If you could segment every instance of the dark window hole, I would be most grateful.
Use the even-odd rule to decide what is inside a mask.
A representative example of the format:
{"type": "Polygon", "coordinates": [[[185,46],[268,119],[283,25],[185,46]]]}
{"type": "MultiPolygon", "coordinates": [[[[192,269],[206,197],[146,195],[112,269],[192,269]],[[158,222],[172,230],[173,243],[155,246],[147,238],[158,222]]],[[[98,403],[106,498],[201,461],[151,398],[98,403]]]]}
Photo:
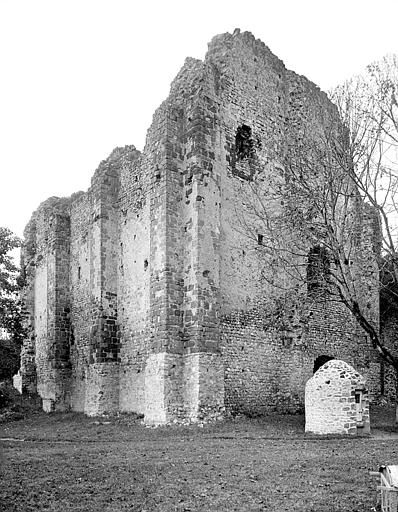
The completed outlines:
{"type": "Polygon", "coordinates": [[[242,125],[238,127],[235,138],[236,156],[238,160],[242,160],[248,158],[254,157],[254,142],[252,136],[252,128],[246,125],[242,125]]]}
{"type": "Polygon", "coordinates": [[[324,247],[317,245],[310,249],[308,256],[307,273],[307,286],[309,291],[314,290],[318,288],[323,287],[329,282],[330,278],[330,262],[327,251],[324,247]]]}

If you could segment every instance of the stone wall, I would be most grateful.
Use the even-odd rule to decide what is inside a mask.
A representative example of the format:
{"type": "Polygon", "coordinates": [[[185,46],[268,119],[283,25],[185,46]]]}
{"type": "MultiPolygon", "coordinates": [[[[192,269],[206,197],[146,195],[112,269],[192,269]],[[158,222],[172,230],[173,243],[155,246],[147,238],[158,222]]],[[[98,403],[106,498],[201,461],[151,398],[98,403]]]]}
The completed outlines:
{"type": "MultiPolygon", "coordinates": [[[[387,347],[391,350],[393,354],[396,353],[398,346],[397,340],[398,324],[398,312],[394,306],[385,299],[382,304],[381,313],[381,332],[383,341],[387,347]]],[[[385,363],[382,365],[383,379],[382,381],[383,385],[382,393],[385,398],[391,401],[395,402],[397,395],[398,397],[397,379],[397,375],[394,369],[391,365],[385,363]]]]}
{"type": "Polygon", "coordinates": [[[120,356],[120,410],[125,411],[132,411],[142,414],[144,410],[144,398],[145,390],[144,386],[145,364],[148,356],[149,334],[149,285],[150,281],[149,258],[150,251],[149,220],[149,202],[148,198],[150,183],[149,172],[142,172],[140,154],[136,151],[125,160],[121,168],[119,198],[119,226],[120,232],[118,266],[118,315],[121,339],[120,356]]]}
{"type": "MultiPolygon", "coordinates": [[[[106,161],[102,162],[95,174],[90,188],[86,194],[82,193],[72,196],[71,209],[71,230],[72,234],[70,271],[72,299],[71,316],[73,328],[73,345],[71,352],[74,374],[72,380],[72,408],[83,411],[92,415],[118,411],[120,396],[121,332],[119,318],[119,309],[124,310],[124,305],[119,302],[119,273],[123,267],[123,242],[119,240],[124,236],[125,230],[123,221],[123,231],[119,230],[120,220],[119,196],[120,190],[120,179],[124,168],[130,169],[138,154],[134,147],[127,147],[122,150],[115,150],[106,161]]],[[[122,296],[128,299],[128,293],[122,288],[122,296]]]]}
{"type": "MultiPolygon", "coordinates": [[[[324,93],[304,78],[286,69],[281,61],[274,56],[265,45],[248,33],[215,37],[210,46],[205,63],[209,67],[205,76],[212,76],[213,80],[207,87],[204,117],[215,120],[209,132],[213,140],[212,173],[218,184],[212,188],[213,180],[209,177],[203,201],[208,214],[205,225],[209,233],[219,233],[217,263],[219,294],[220,331],[225,369],[225,400],[229,409],[255,414],[271,409],[294,411],[302,408],[305,383],[311,375],[315,358],[327,353],[356,365],[372,382],[372,394],[377,395],[379,391],[380,363],[363,331],[343,305],[319,296],[278,296],[278,290],[271,287],[263,275],[267,263],[259,250],[260,222],[247,206],[256,203],[258,191],[253,189],[253,175],[260,175],[264,186],[261,192],[263,201],[274,201],[266,186],[282,172],[285,146],[305,136],[316,138],[324,125],[338,123],[336,110],[324,93]],[[250,135],[250,153],[248,158],[239,158],[238,137],[243,129],[250,135]]],[[[363,300],[372,303],[374,324],[378,323],[377,249],[374,245],[379,233],[374,224],[374,217],[359,203],[352,206],[357,209],[359,248],[354,258],[358,274],[362,280],[363,300]]],[[[213,247],[215,242],[207,241],[202,247],[213,247]]],[[[273,209],[282,207],[274,202],[273,209]]]]}
{"type": "MultiPolygon", "coordinates": [[[[379,365],[363,334],[343,306],[306,293],[282,299],[263,277],[267,264],[259,250],[261,231],[246,206],[259,192],[253,189],[253,176],[261,177],[263,198],[280,210],[283,206],[272,198],[267,187],[268,181],[281,179],[286,146],[307,131],[314,137],[325,123],[338,122],[336,109],[314,84],[286,69],[262,42],[245,32],[214,37],[204,62],[189,58],[172,84],[169,97],[155,112],[142,154],[132,146],[116,149],[98,168],[86,193],[80,192],[67,199],[52,199],[41,205],[27,228],[25,255],[27,274],[26,303],[32,335],[26,342],[21,371],[25,380],[37,384],[37,389],[50,408],[69,407],[92,415],[125,410],[144,414],[148,424],[219,417],[227,409],[255,414],[275,409],[293,411],[303,408],[305,383],[310,377],[315,359],[324,354],[346,359],[369,375],[374,393],[378,393],[379,365]]],[[[367,274],[358,259],[358,275],[365,276],[366,300],[377,302],[377,290],[370,278],[375,269],[374,225],[366,220],[358,203],[358,233],[366,247],[367,274]]]]}

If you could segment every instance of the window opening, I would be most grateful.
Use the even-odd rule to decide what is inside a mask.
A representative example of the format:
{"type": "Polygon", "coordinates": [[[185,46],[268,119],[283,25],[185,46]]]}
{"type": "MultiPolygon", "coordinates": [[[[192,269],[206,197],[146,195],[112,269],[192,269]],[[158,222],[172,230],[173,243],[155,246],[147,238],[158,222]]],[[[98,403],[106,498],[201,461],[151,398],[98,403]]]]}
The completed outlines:
{"type": "Polygon", "coordinates": [[[329,281],[330,273],[330,263],[326,249],[323,247],[318,245],[310,249],[308,256],[307,275],[307,286],[309,291],[318,289],[323,286],[329,281]]]}
{"type": "Polygon", "coordinates": [[[246,125],[242,125],[238,127],[235,138],[236,156],[238,160],[242,160],[246,158],[251,158],[254,154],[254,142],[252,136],[252,128],[246,125]]]}

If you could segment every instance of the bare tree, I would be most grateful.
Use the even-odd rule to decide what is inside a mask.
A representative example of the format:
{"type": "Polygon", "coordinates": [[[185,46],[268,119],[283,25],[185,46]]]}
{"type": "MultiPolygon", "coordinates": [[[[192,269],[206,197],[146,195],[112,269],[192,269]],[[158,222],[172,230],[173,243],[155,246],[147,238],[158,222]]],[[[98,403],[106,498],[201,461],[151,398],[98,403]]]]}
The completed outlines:
{"type": "MultiPolygon", "coordinates": [[[[397,197],[398,181],[398,61],[397,55],[391,55],[378,62],[369,65],[364,75],[355,78],[336,88],[331,95],[338,107],[341,118],[348,129],[348,140],[346,152],[352,164],[349,168],[349,174],[363,200],[377,212],[381,226],[381,252],[379,282],[381,305],[380,313],[382,317],[398,314],[398,253],[397,249],[398,209],[397,197]]],[[[397,358],[398,340],[394,335],[393,339],[383,339],[383,346],[386,350],[380,354],[395,369],[397,405],[398,405],[398,362],[397,358]]],[[[396,420],[398,424],[398,406],[397,406],[396,420]]]]}
{"type": "Polygon", "coordinates": [[[341,118],[344,124],[348,129],[348,137],[345,152],[352,164],[350,168],[350,174],[363,198],[379,212],[383,226],[383,249],[387,254],[392,255],[396,253],[396,236],[397,224],[396,220],[397,208],[396,195],[398,184],[398,60],[397,56],[386,57],[380,62],[368,66],[366,74],[355,78],[332,91],[331,96],[338,107],[341,118]]]}
{"type": "MultiPolygon", "coordinates": [[[[339,115],[317,124],[316,133],[300,130],[300,135],[287,136],[288,144],[283,164],[272,172],[257,174],[251,183],[245,186],[246,195],[244,202],[247,213],[243,228],[254,239],[261,231],[261,252],[267,263],[264,276],[273,287],[293,292],[318,290],[317,301],[322,294],[328,300],[337,300],[349,310],[383,360],[393,367],[398,381],[398,344],[385,339],[380,335],[379,316],[371,297],[380,291],[385,302],[386,297],[398,313],[398,252],[397,248],[398,204],[396,196],[398,185],[398,63],[394,55],[368,67],[365,74],[346,83],[332,91],[331,96],[338,108],[339,115]]],[[[398,423],[398,406],[395,419],[398,423]]],[[[398,385],[396,395],[398,404],[398,385]]]]}

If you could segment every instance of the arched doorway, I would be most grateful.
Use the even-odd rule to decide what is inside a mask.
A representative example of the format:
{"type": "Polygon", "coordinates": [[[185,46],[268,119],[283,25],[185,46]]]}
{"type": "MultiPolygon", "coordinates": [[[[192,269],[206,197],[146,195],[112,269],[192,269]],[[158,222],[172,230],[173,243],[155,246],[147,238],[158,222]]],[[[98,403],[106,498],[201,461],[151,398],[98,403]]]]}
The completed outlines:
{"type": "Polygon", "coordinates": [[[331,360],[336,359],[332,356],[326,355],[319,355],[314,361],[313,373],[314,373],[322,366],[327,362],[331,360]]]}

